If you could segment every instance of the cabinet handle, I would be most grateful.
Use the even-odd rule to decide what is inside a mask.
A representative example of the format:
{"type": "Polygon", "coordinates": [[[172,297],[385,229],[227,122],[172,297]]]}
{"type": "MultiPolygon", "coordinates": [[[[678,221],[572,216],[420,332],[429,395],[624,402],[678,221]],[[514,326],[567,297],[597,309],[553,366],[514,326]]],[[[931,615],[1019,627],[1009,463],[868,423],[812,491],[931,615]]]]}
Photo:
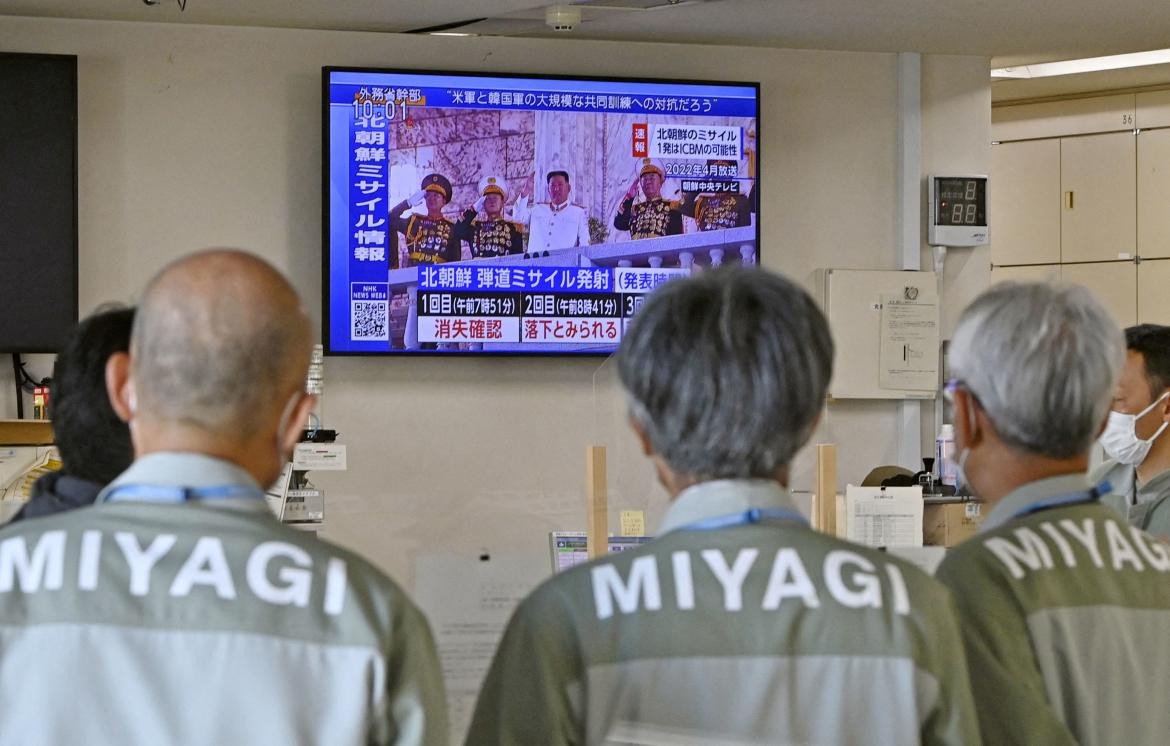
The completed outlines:
{"type": "Polygon", "coordinates": [[[1064,205],[1066,209],[1070,210],[1074,209],[1074,193],[1072,190],[1064,192],[1064,205]]]}

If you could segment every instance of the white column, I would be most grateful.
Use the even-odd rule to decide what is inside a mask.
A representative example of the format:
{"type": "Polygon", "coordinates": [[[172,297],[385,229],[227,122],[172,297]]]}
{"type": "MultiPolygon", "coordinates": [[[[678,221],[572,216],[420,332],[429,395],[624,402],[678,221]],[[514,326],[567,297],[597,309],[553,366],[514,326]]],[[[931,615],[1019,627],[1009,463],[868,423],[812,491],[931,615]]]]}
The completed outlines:
{"type": "Polygon", "coordinates": [[[741,258],[741,264],[745,266],[754,266],[756,263],[756,253],[755,246],[748,244],[740,245],[739,251],[741,258]]]}
{"type": "MultiPolygon", "coordinates": [[[[897,262],[900,269],[921,270],[922,155],[921,58],[920,53],[899,53],[897,58],[898,136],[897,148],[896,239],[898,250],[897,262]]],[[[921,402],[916,400],[902,400],[899,407],[898,465],[917,471],[921,466],[922,451],[921,402]]]]}
{"type": "Polygon", "coordinates": [[[724,250],[720,248],[713,248],[708,251],[710,262],[712,268],[721,266],[724,254],[724,250]]]}

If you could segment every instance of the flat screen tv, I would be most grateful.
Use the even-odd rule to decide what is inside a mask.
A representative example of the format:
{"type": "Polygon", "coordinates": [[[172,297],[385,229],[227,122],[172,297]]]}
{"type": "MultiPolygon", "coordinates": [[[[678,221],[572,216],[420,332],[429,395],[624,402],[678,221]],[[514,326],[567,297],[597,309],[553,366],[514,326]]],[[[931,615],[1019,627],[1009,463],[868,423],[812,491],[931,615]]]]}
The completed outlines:
{"type": "Polygon", "coordinates": [[[75,56],[0,53],[0,352],[23,353],[56,352],[78,319],[77,125],[77,61],[75,56]]]}
{"type": "Polygon", "coordinates": [[[671,279],[726,263],[757,263],[759,240],[759,84],[643,79],[576,78],[327,67],[323,69],[323,338],[328,354],[607,354],[616,349],[631,318],[650,291],[671,279]]]}

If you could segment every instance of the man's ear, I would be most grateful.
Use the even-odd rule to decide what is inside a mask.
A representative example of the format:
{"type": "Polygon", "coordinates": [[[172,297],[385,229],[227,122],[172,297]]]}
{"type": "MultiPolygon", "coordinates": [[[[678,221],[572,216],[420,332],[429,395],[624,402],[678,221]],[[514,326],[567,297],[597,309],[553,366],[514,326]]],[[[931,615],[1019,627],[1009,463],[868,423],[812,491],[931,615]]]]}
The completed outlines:
{"type": "Polygon", "coordinates": [[[131,371],[130,356],[125,352],[116,352],[108,358],[105,368],[105,379],[107,394],[112,408],[116,415],[124,422],[129,422],[136,410],[136,398],[131,371]]]}
{"type": "Polygon", "coordinates": [[[310,414],[316,405],[317,396],[308,394],[302,394],[290,412],[288,420],[282,424],[285,430],[277,435],[281,438],[281,444],[286,454],[291,454],[299,441],[306,423],[310,414]]]}
{"type": "Polygon", "coordinates": [[[953,397],[953,414],[957,448],[961,442],[963,448],[971,448],[979,444],[983,437],[978,405],[970,392],[963,388],[959,388],[954,391],[953,397]]]}
{"type": "Polygon", "coordinates": [[[645,429],[637,419],[632,416],[628,416],[628,423],[635,434],[641,445],[643,454],[648,457],[652,456],[654,452],[648,435],[645,429]]]}

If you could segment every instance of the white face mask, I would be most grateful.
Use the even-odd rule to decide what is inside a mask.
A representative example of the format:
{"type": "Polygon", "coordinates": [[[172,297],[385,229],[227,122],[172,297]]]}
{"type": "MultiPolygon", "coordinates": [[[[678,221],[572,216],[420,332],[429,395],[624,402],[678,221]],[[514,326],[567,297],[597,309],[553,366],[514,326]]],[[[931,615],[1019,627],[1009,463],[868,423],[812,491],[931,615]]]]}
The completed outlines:
{"type": "Polygon", "coordinates": [[[1143,440],[1136,436],[1136,421],[1151,411],[1170,394],[1170,391],[1164,393],[1149,406],[1136,415],[1110,411],[1105,431],[1099,440],[1110,458],[1122,464],[1139,465],[1144,461],[1155,439],[1162,434],[1170,423],[1163,422],[1161,426],[1149,439],[1143,440]]]}

